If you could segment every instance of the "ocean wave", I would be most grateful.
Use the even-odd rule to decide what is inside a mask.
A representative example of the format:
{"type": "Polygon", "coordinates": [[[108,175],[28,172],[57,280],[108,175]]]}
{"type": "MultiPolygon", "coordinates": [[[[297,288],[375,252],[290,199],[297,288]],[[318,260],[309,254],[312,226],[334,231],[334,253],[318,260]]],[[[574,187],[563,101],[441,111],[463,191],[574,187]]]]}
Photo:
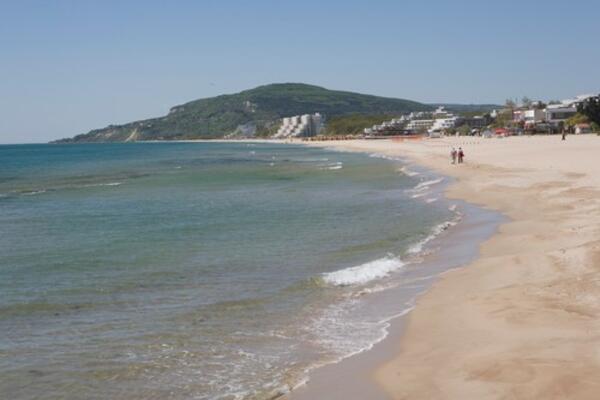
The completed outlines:
{"type": "Polygon", "coordinates": [[[332,163],[322,164],[318,167],[322,170],[338,170],[343,168],[343,162],[334,162],[332,163]]]}
{"type": "Polygon", "coordinates": [[[27,196],[31,196],[45,193],[48,191],[44,189],[39,189],[41,190],[30,190],[18,192],[19,194],[27,196]]]}
{"type": "Polygon", "coordinates": [[[390,156],[383,154],[373,153],[368,155],[370,156],[368,157],[383,159],[391,161],[402,161],[402,159],[398,157],[390,156]]]}
{"type": "MultiPolygon", "coordinates": [[[[64,190],[73,190],[90,188],[97,187],[114,187],[119,186],[123,184],[122,182],[106,182],[104,183],[75,184],[74,184],[49,188],[39,189],[33,189],[15,190],[10,193],[17,196],[33,196],[43,194],[48,192],[52,192],[64,190]]],[[[0,194],[0,198],[9,197],[9,195],[4,195],[0,194]]]]}
{"type": "MultiPolygon", "coordinates": [[[[99,183],[89,184],[78,186],[84,188],[92,187],[96,187],[109,186],[107,187],[114,186],[118,186],[122,185],[122,182],[111,182],[107,183],[99,183]]],[[[76,188],[77,188],[77,186],[73,187],[76,188]]]]}
{"type": "Polygon", "coordinates": [[[387,256],[387,257],[368,262],[364,264],[344,269],[323,274],[322,278],[327,284],[335,286],[345,286],[365,284],[374,280],[383,278],[387,276],[392,272],[402,268],[405,264],[402,260],[393,256],[387,256]]]}
{"type": "Polygon", "coordinates": [[[436,178],[438,179],[434,179],[426,181],[421,182],[411,189],[413,191],[421,191],[429,189],[432,186],[440,183],[444,181],[444,178],[436,178]]]}
{"type": "Polygon", "coordinates": [[[412,177],[419,175],[419,173],[414,171],[409,170],[406,166],[404,166],[400,168],[397,171],[407,176],[412,177]]]}
{"type": "Polygon", "coordinates": [[[414,255],[422,252],[425,245],[433,240],[453,226],[457,225],[461,218],[460,214],[457,214],[452,220],[446,221],[437,225],[433,227],[429,235],[422,240],[418,242],[413,245],[407,250],[407,254],[414,255]]]}
{"type": "MultiPolygon", "coordinates": [[[[366,321],[348,320],[348,318],[355,308],[358,300],[353,300],[339,304],[334,304],[327,308],[320,317],[312,322],[310,328],[317,333],[317,342],[322,346],[334,352],[338,356],[333,360],[320,365],[340,362],[345,359],[369,350],[388,336],[392,320],[402,317],[414,310],[414,301],[406,303],[404,309],[397,313],[377,320],[366,321]]],[[[316,364],[313,368],[320,366],[316,364]]]]}

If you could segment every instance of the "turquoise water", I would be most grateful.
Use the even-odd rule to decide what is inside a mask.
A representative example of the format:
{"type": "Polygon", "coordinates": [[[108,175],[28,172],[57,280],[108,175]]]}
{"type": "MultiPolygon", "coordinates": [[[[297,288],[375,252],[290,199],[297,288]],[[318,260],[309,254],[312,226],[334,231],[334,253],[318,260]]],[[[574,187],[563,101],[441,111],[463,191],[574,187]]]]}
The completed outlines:
{"type": "Polygon", "coordinates": [[[430,190],[439,180],[405,170],[401,161],[292,145],[228,143],[150,143],[138,144],[40,145],[0,146],[0,394],[9,399],[266,399],[301,382],[310,368],[362,350],[381,338],[381,323],[398,310],[362,308],[362,299],[400,277],[409,257],[413,257],[439,224],[453,217],[447,205],[430,190]]]}

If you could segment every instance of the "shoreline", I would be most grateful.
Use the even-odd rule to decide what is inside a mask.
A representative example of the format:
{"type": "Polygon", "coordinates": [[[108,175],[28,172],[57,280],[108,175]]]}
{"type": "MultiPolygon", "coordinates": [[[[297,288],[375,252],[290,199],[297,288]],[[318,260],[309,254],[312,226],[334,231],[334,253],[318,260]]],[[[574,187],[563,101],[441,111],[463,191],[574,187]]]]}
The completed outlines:
{"type": "MultiPolygon", "coordinates": [[[[453,203],[461,210],[462,218],[458,224],[433,239],[425,245],[426,254],[421,261],[408,265],[407,275],[419,274],[426,275],[417,290],[401,287],[390,290],[387,297],[396,299],[400,309],[410,302],[411,306],[399,314],[389,319],[385,337],[370,348],[333,363],[323,365],[311,370],[307,381],[281,398],[292,400],[308,400],[319,398],[327,392],[327,398],[332,400],[355,399],[386,400],[390,398],[373,378],[373,372],[381,365],[392,360],[397,348],[397,344],[403,336],[407,320],[415,308],[415,302],[430,290],[432,286],[446,274],[477,258],[479,244],[495,232],[504,219],[497,213],[461,201],[453,203]]],[[[378,304],[382,299],[370,299],[373,303],[378,304]]]]}
{"type": "Polygon", "coordinates": [[[447,196],[448,188],[455,184],[453,177],[410,159],[402,154],[395,154],[362,148],[359,142],[353,141],[351,146],[347,146],[349,142],[340,141],[334,145],[330,142],[301,142],[291,143],[312,147],[327,148],[339,151],[349,151],[394,160],[403,164],[401,170],[413,174],[413,168],[432,179],[429,183],[436,183],[443,179],[442,186],[434,191],[433,196],[442,196],[444,202],[451,204],[454,208],[459,207],[461,216],[456,226],[450,225],[448,231],[436,235],[418,246],[425,245],[425,255],[420,262],[410,264],[412,267],[428,271],[431,275],[421,290],[414,292],[404,292],[404,288],[396,289],[400,309],[407,297],[412,297],[412,306],[389,320],[385,337],[369,348],[335,362],[325,364],[310,370],[306,381],[295,387],[289,392],[277,397],[287,400],[310,400],[327,394],[327,398],[332,400],[355,399],[386,400],[392,398],[374,378],[374,373],[382,365],[391,361],[397,349],[397,343],[401,341],[409,318],[420,298],[428,292],[446,274],[456,269],[463,268],[478,257],[480,245],[498,231],[498,227],[505,221],[505,216],[498,212],[489,210],[460,199],[452,199],[447,196]]]}
{"type": "Polygon", "coordinates": [[[461,199],[505,214],[510,220],[500,226],[498,233],[482,244],[480,256],[465,267],[448,272],[418,299],[416,307],[408,316],[404,333],[395,345],[394,355],[371,370],[371,374],[390,399],[476,398],[481,399],[596,398],[599,390],[600,355],[592,350],[600,338],[595,334],[600,326],[600,281],[596,276],[600,254],[596,214],[600,209],[600,167],[596,161],[600,148],[600,137],[583,135],[569,137],[565,143],[552,136],[491,139],[462,137],[407,143],[384,141],[376,143],[357,141],[314,143],[310,145],[400,156],[457,180],[445,192],[450,199],[461,199]],[[466,164],[454,167],[448,163],[450,146],[462,146],[466,153],[466,164]]]}

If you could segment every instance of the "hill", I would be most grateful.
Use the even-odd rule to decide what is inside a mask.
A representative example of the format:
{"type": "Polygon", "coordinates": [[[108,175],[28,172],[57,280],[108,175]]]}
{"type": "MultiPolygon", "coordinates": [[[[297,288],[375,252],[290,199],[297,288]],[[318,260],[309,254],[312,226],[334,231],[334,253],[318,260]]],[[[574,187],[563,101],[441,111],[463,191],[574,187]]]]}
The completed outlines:
{"type": "Polygon", "coordinates": [[[265,136],[275,131],[282,117],[319,112],[327,118],[350,114],[369,114],[396,115],[412,111],[425,111],[433,109],[433,106],[407,100],[381,97],[342,91],[330,90],[317,86],[295,83],[265,85],[238,93],[197,100],[173,107],[166,116],[133,122],[122,125],[111,125],[105,128],[93,130],[70,139],[64,139],[57,142],[98,142],[154,140],[200,139],[220,138],[230,136],[265,136]]]}

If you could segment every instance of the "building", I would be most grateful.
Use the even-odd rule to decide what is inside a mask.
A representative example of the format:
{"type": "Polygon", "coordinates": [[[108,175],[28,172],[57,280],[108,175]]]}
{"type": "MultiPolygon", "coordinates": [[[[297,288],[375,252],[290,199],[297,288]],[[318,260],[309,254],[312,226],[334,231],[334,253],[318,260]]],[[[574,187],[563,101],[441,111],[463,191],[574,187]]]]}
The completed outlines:
{"type": "Polygon", "coordinates": [[[456,116],[449,116],[451,117],[441,118],[435,119],[432,125],[429,129],[429,133],[436,132],[440,132],[445,131],[449,129],[452,129],[459,125],[460,118],[456,116]]]}
{"type": "Polygon", "coordinates": [[[413,119],[407,124],[405,128],[407,131],[418,132],[422,132],[429,131],[432,127],[434,124],[436,120],[434,119],[413,119]]]}
{"type": "Polygon", "coordinates": [[[513,113],[513,120],[517,122],[540,122],[546,120],[546,111],[543,109],[531,108],[533,109],[525,109],[515,110],[513,113]]]}
{"type": "Polygon", "coordinates": [[[462,118],[460,121],[460,125],[465,125],[471,127],[469,128],[478,129],[482,129],[486,127],[492,122],[491,117],[481,116],[473,116],[475,117],[467,118],[462,118]]]}
{"type": "Polygon", "coordinates": [[[575,125],[575,133],[578,134],[592,133],[591,125],[582,123],[583,124],[579,124],[575,125]]]}
{"type": "Polygon", "coordinates": [[[548,106],[545,112],[545,121],[553,126],[557,126],[561,123],[563,123],[568,119],[572,117],[577,114],[577,108],[573,106],[567,107],[559,105],[555,106],[548,106]]]}
{"type": "Polygon", "coordinates": [[[282,124],[274,136],[275,138],[298,137],[318,136],[323,128],[323,119],[320,113],[316,113],[314,114],[308,114],[283,118],[282,124]]]}

